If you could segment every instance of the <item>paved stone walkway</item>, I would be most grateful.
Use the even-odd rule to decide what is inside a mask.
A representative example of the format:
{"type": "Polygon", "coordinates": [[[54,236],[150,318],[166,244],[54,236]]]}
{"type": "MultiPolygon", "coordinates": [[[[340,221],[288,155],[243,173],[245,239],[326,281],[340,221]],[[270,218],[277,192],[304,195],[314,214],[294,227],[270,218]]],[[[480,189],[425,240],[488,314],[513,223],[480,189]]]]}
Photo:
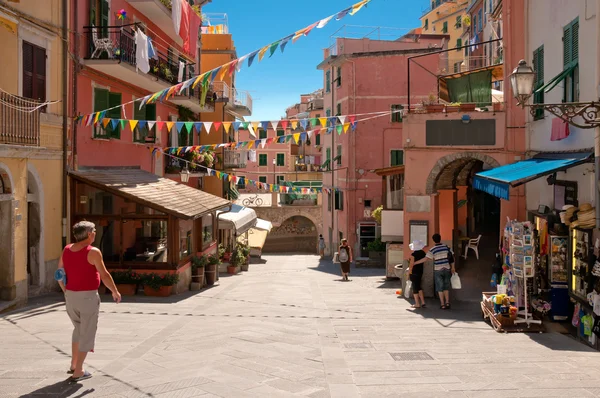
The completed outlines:
{"type": "Polygon", "coordinates": [[[428,309],[415,313],[409,309],[409,303],[394,294],[398,282],[384,282],[382,271],[353,270],[351,282],[342,282],[333,263],[319,263],[317,256],[297,255],[293,256],[263,256],[267,263],[251,265],[250,272],[220,279],[220,285],[204,291],[164,300],[137,296],[117,305],[104,299],[95,353],[89,355],[88,369],[95,374],[93,378],[76,385],[65,383],[69,360],[71,324],[58,294],[38,300],[23,310],[0,317],[0,397],[28,396],[89,397],[378,397],[391,396],[414,397],[600,397],[600,354],[560,334],[497,334],[482,320],[476,303],[457,303],[451,311],[441,311],[432,299],[428,309]]]}

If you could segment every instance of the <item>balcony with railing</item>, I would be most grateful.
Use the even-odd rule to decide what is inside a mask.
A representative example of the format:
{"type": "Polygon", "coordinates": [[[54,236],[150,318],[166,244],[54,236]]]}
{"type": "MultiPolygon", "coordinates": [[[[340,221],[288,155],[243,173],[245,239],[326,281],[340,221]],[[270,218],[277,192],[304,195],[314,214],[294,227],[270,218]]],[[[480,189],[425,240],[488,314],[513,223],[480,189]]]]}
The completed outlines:
{"type": "Polygon", "coordinates": [[[5,144],[32,146],[40,146],[40,117],[41,109],[37,109],[32,112],[23,111],[23,109],[29,109],[34,108],[39,105],[39,102],[29,99],[12,95],[4,92],[0,92],[0,145],[5,144]]]}
{"type": "Polygon", "coordinates": [[[179,35],[179,32],[175,32],[172,20],[171,0],[127,0],[127,2],[139,12],[145,16],[157,26],[172,40],[180,45],[184,42],[179,35]]]}
{"type": "Polygon", "coordinates": [[[226,149],[224,152],[224,168],[229,169],[246,168],[248,155],[246,151],[243,151],[226,149]]]}
{"type": "Polygon", "coordinates": [[[227,13],[204,13],[203,17],[201,29],[201,34],[229,34],[228,17],[227,13]]]}
{"type": "Polygon", "coordinates": [[[231,100],[229,103],[233,111],[244,117],[251,116],[253,107],[252,104],[252,97],[248,91],[244,91],[231,88],[230,95],[231,100]]]}
{"type": "MultiPolygon", "coordinates": [[[[135,38],[132,27],[110,26],[103,26],[99,27],[87,26],[84,30],[84,38],[87,52],[84,61],[85,65],[113,77],[153,92],[160,91],[177,83],[179,71],[179,61],[174,59],[155,49],[156,57],[149,60],[150,69],[147,74],[137,70],[135,38]]],[[[186,64],[187,67],[194,64],[186,64]]]]}

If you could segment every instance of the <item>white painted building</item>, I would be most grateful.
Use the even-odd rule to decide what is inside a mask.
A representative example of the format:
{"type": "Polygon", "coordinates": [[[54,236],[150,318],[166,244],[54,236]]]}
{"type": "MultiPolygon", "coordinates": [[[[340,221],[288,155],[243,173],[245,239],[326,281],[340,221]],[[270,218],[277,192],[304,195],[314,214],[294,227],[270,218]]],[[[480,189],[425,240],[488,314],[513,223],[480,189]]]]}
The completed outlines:
{"type": "MultiPolygon", "coordinates": [[[[544,94],[535,96],[532,101],[546,104],[566,102],[584,102],[598,100],[596,81],[597,42],[598,38],[596,0],[525,0],[526,26],[525,37],[526,60],[536,71],[536,88],[546,87],[544,94]],[[554,78],[557,84],[552,88],[554,78]]],[[[594,167],[593,163],[594,129],[584,129],[568,126],[570,135],[564,139],[552,140],[553,114],[546,113],[535,118],[528,113],[526,126],[524,133],[528,138],[527,147],[531,156],[541,152],[585,151],[591,154],[592,162],[577,166],[556,174],[556,180],[577,183],[577,199],[579,204],[588,203],[594,204],[594,167]]],[[[527,210],[535,210],[540,205],[545,205],[552,209],[562,207],[563,201],[561,184],[550,185],[546,178],[538,178],[526,184],[527,210]]],[[[517,65],[506,65],[512,69],[517,65]]]]}

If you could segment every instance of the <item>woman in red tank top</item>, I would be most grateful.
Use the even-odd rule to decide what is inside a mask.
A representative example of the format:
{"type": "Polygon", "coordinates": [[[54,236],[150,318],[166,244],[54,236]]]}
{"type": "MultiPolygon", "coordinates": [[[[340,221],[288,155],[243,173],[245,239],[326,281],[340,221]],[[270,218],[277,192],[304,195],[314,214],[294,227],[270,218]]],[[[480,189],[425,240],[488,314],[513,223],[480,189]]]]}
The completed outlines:
{"type": "Polygon", "coordinates": [[[83,369],[83,364],[88,352],[93,352],[99,312],[100,299],[97,291],[101,279],[107,288],[111,290],[114,300],[119,304],[121,297],[112,278],[105,267],[100,250],[92,246],[96,236],[95,224],[87,221],[83,221],[74,225],[73,234],[76,242],[65,247],[59,261],[58,269],[63,268],[66,278],[66,287],[63,282],[64,278],[58,281],[65,295],[67,312],[74,326],[72,337],[72,357],[71,366],[68,372],[72,374],[71,381],[79,381],[90,378],[92,375],[87,371],[83,369]]]}

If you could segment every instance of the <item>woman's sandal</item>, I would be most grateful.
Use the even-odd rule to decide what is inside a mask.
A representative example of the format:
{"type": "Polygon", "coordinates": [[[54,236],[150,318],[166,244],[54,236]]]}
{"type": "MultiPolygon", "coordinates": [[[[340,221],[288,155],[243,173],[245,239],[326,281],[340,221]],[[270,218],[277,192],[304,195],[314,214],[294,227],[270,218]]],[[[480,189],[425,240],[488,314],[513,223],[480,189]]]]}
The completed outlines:
{"type": "Polygon", "coordinates": [[[77,382],[92,378],[92,374],[87,371],[84,371],[84,373],[82,376],[78,377],[71,376],[69,379],[70,382],[77,382]]]}
{"type": "Polygon", "coordinates": [[[420,307],[422,306],[411,305],[411,308],[416,309],[422,308],[420,307]]]}

